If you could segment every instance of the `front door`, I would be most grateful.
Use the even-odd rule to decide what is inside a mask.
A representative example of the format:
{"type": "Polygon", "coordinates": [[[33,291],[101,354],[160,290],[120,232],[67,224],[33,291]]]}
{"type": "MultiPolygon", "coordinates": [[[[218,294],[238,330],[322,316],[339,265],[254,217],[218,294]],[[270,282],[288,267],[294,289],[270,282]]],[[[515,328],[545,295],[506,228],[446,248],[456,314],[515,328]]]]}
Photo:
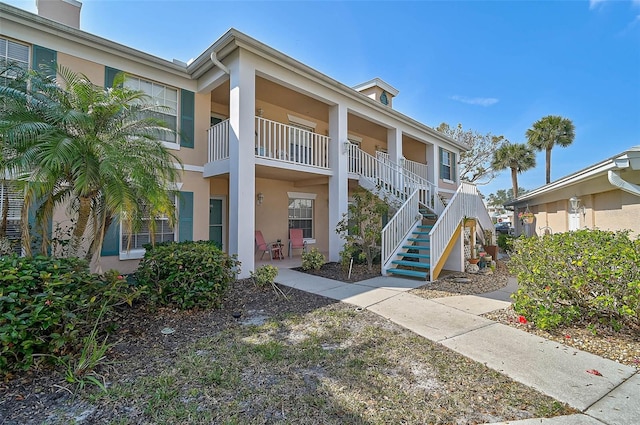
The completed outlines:
{"type": "Polygon", "coordinates": [[[223,241],[224,237],[224,198],[220,197],[215,197],[210,199],[209,214],[209,240],[217,243],[222,250],[224,250],[224,245],[223,241]]]}

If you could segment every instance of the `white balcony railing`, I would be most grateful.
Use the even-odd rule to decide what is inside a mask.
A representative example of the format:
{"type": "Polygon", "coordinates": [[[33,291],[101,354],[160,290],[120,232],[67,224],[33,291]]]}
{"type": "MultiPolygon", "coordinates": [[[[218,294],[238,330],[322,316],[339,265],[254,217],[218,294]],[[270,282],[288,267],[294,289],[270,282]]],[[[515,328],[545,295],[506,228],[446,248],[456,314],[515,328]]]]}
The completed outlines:
{"type": "MultiPolygon", "coordinates": [[[[255,137],[255,155],[258,157],[276,160],[285,162],[329,169],[329,144],[330,138],[313,132],[256,116],[255,137]]],[[[229,120],[225,120],[208,129],[208,161],[212,162],[229,158],[229,120]]]]}
{"type": "Polygon", "coordinates": [[[229,158],[229,120],[227,119],[213,126],[208,129],[208,162],[213,162],[229,158]]]}
{"type": "Polygon", "coordinates": [[[313,132],[256,116],[256,156],[291,163],[329,169],[329,144],[330,138],[313,132]]]}
{"type": "Polygon", "coordinates": [[[410,160],[405,159],[403,165],[406,170],[419,177],[425,180],[428,180],[428,173],[427,164],[424,164],[410,160]]]}

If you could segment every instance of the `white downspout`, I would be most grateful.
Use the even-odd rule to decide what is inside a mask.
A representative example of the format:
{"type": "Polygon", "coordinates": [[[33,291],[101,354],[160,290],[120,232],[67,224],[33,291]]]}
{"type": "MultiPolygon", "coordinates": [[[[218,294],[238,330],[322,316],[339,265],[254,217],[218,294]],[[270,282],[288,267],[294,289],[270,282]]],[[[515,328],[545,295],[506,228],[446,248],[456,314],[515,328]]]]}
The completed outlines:
{"type": "Polygon", "coordinates": [[[624,191],[640,197],[640,186],[629,182],[623,179],[620,175],[620,170],[608,170],[608,179],[610,183],[614,186],[619,188],[624,191]]]}
{"type": "Polygon", "coordinates": [[[218,60],[217,55],[215,51],[213,51],[210,56],[210,58],[214,65],[215,65],[227,74],[231,74],[229,68],[225,66],[222,62],[218,60]]]}

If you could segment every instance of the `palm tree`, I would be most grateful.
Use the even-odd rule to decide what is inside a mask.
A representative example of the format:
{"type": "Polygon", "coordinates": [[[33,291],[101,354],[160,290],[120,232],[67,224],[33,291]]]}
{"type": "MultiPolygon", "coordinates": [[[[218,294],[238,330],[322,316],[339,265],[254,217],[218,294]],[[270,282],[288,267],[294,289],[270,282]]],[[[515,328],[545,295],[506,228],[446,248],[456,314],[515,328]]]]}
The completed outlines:
{"type": "MultiPolygon", "coordinates": [[[[129,233],[138,230],[145,216],[167,215],[173,224],[175,218],[174,195],[167,187],[178,180],[180,160],[163,146],[158,137],[171,131],[164,122],[152,116],[159,108],[151,104],[144,93],[124,87],[125,74],[116,76],[113,88],[108,89],[92,84],[87,77],[60,66],[56,77],[48,77],[36,71],[11,70],[17,84],[0,85],[0,137],[3,159],[1,173],[8,172],[21,186],[25,194],[23,209],[23,248],[30,254],[30,236],[27,217],[29,208],[36,207],[36,226],[43,238],[40,252],[47,253],[47,225],[57,206],[66,205],[72,220],[68,255],[78,256],[84,239],[88,240],[87,259],[91,259],[98,252],[107,229],[114,220],[119,220],[129,233]]],[[[156,221],[150,220],[148,225],[153,226],[156,221]]]]}
{"type": "Polygon", "coordinates": [[[512,186],[512,193],[519,194],[517,178],[517,174],[535,167],[536,163],[535,159],[535,155],[531,147],[523,143],[521,144],[516,144],[506,143],[494,152],[494,156],[492,166],[494,169],[500,171],[508,168],[511,170],[512,186]]]}
{"type": "Polygon", "coordinates": [[[534,123],[532,127],[525,132],[530,146],[539,151],[546,151],[546,184],[549,184],[551,180],[551,152],[555,144],[564,147],[568,146],[574,141],[575,135],[575,129],[571,120],[558,116],[550,115],[542,118],[534,123]]]}

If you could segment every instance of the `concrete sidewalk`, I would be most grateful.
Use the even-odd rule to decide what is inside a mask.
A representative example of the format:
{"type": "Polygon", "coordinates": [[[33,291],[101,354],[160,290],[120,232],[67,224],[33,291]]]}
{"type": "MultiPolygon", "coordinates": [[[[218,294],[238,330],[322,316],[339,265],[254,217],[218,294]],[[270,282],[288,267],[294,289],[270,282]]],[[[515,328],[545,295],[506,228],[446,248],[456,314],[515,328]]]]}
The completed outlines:
{"type": "Polygon", "coordinates": [[[426,299],[407,293],[412,289],[424,285],[424,282],[394,277],[379,277],[355,283],[345,283],[281,268],[276,281],[280,284],[348,303],[370,310],[422,336],[445,346],[573,407],[580,410],[582,414],[552,418],[507,422],[511,424],[528,425],[534,424],[567,425],[582,424],[633,425],[640,424],[640,376],[635,369],[537,336],[484,318],[479,315],[510,305],[509,296],[517,287],[516,280],[511,278],[506,288],[479,296],[458,296],[434,299],[426,299]],[[594,369],[603,375],[598,376],[585,372],[594,369]]]}

